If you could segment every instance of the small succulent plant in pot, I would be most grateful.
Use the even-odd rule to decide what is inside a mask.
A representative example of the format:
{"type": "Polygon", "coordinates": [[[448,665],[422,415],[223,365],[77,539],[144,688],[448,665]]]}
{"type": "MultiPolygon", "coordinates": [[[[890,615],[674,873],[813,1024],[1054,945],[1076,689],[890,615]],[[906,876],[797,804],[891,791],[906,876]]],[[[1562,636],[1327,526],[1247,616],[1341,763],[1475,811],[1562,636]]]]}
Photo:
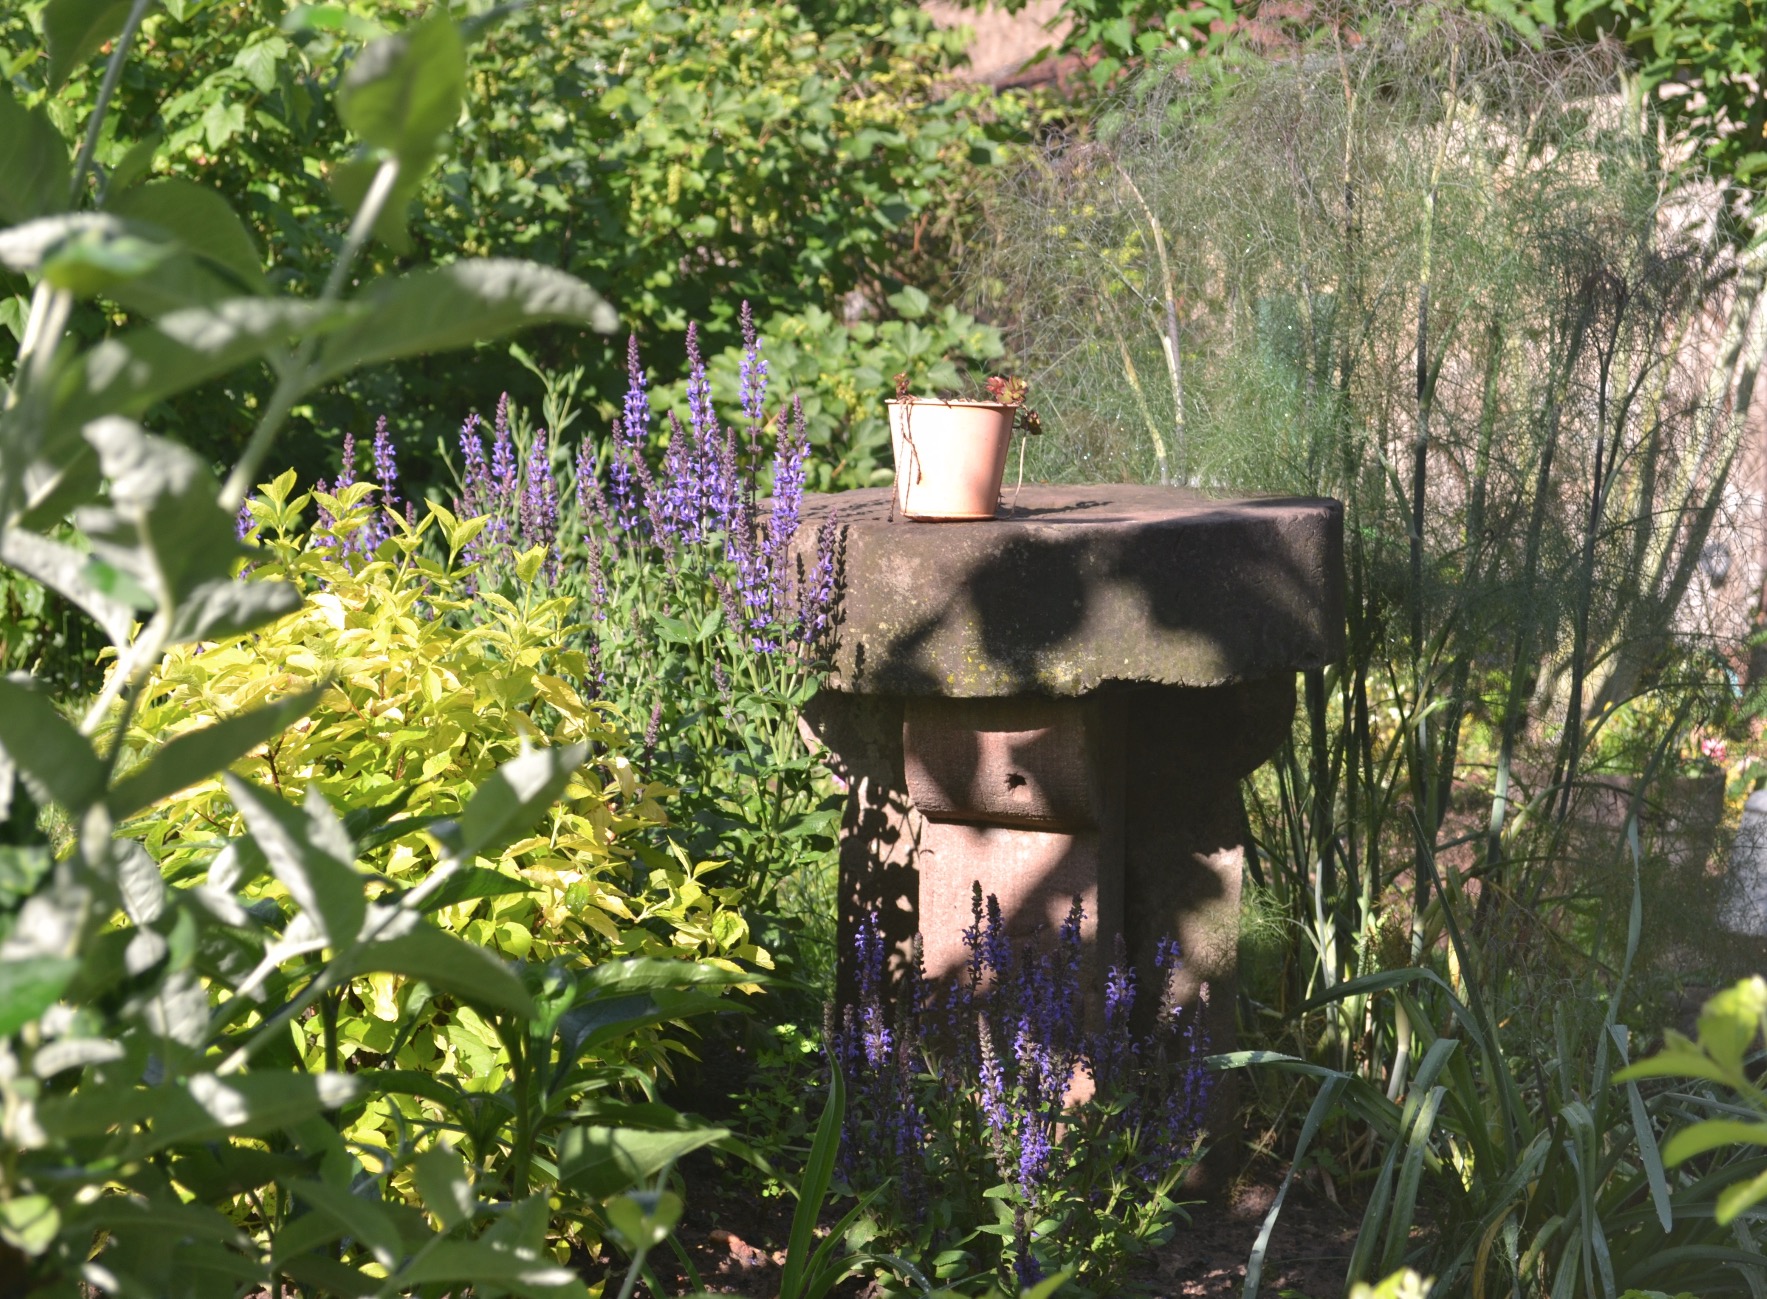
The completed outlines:
{"type": "Polygon", "coordinates": [[[896,397],[887,403],[895,468],[895,508],[907,519],[923,521],[968,521],[994,519],[997,515],[1008,452],[1015,429],[1032,436],[1043,431],[1037,413],[1025,404],[1029,384],[1023,378],[994,376],[987,381],[987,399],[921,397],[910,394],[907,374],[896,375],[896,397]]]}

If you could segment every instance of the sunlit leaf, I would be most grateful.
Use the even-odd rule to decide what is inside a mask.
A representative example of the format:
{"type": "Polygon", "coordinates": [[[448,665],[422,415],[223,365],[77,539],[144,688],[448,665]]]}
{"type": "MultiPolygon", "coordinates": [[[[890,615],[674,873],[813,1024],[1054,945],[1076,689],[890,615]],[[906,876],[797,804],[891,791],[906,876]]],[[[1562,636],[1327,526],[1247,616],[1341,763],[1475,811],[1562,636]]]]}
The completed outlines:
{"type": "Polygon", "coordinates": [[[404,357],[471,347],[529,325],[554,322],[582,325],[606,333],[618,327],[618,316],[601,296],[573,275],[534,263],[504,259],[476,259],[415,271],[381,281],[359,299],[363,315],[322,343],[317,369],[321,378],[332,378],[358,367],[404,357]]]}
{"type": "Polygon", "coordinates": [[[436,137],[451,128],[457,120],[465,94],[466,53],[457,28],[444,13],[414,23],[406,30],[371,41],[346,71],[337,94],[338,115],[346,127],[371,145],[406,156],[431,150],[436,137]]]}
{"type": "Polygon", "coordinates": [[[120,565],[142,560],[161,608],[179,609],[197,589],[229,581],[233,559],[245,552],[236,539],[233,518],[217,504],[218,486],[204,461],[181,444],[147,433],[129,419],[105,418],[87,426],[86,437],[96,450],[104,473],[110,484],[110,509],[90,507],[79,512],[78,521],[93,541],[94,552],[120,565]]]}
{"type": "Polygon", "coordinates": [[[54,803],[71,813],[80,813],[103,796],[104,768],[88,740],[56,710],[51,699],[15,678],[0,678],[0,746],[27,782],[39,803],[54,803]]]}
{"type": "Polygon", "coordinates": [[[282,701],[173,737],[140,768],[113,787],[107,800],[112,816],[119,821],[173,793],[218,773],[255,747],[275,737],[310,710],[323,693],[323,688],[304,692],[282,701]]]}
{"type": "MultiPolygon", "coordinates": [[[[353,942],[360,934],[366,913],[363,878],[354,870],[353,861],[315,839],[313,820],[273,792],[228,774],[224,778],[228,792],[274,874],[306,914],[318,924],[323,937],[336,949],[353,942]]],[[[309,801],[323,802],[315,789],[308,794],[309,801]]]]}
{"type": "Polygon", "coordinates": [[[587,761],[587,745],[575,745],[528,750],[503,765],[475,791],[458,821],[458,843],[453,845],[460,859],[492,853],[531,828],[540,815],[556,801],[575,772],[587,761]]]}
{"type": "Polygon", "coordinates": [[[360,974],[385,971],[419,979],[472,1004],[522,1015],[533,1014],[533,1004],[521,982],[495,955],[427,925],[420,925],[397,937],[370,943],[363,948],[353,968],[360,974]]]}
{"type": "Polygon", "coordinates": [[[1676,1132],[1663,1144],[1662,1153],[1665,1165],[1676,1166],[1691,1158],[1725,1146],[1738,1145],[1767,1146],[1767,1122],[1750,1122],[1726,1119],[1704,1120],[1676,1132]]]}

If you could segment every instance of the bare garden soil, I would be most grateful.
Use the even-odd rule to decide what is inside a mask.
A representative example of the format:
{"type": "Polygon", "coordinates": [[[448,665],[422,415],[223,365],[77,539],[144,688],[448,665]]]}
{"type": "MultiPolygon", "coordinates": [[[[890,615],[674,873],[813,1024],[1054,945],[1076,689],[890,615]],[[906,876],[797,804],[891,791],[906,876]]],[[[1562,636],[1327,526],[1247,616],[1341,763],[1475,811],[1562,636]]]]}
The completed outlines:
{"type": "MultiPolygon", "coordinates": [[[[794,1203],[789,1197],[762,1198],[748,1180],[732,1177],[710,1158],[693,1158],[682,1165],[688,1188],[686,1214],[676,1236],[710,1293],[769,1299],[776,1294],[794,1203]]],[[[1188,1206],[1190,1223],[1179,1227],[1172,1241],[1151,1256],[1136,1279],[1135,1292],[1153,1299],[1211,1299],[1242,1294],[1248,1257],[1280,1181],[1281,1168],[1271,1163],[1245,1174],[1232,1189],[1188,1206]]],[[[1266,1296],[1292,1295],[1295,1299],[1335,1299],[1340,1294],[1359,1216],[1298,1184],[1292,1190],[1272,1238],[1261,1291],[1266,1296]]],[[[688,1294],[693,1287],[682,1264],[666,1248],[651,1259],[666,1296],[688,1294]]],[[[856,1279],[835,1292],[844,1299],[873,1299],[877,1292],[869,1280],[856,1279]]],[[[824,1225],[831,1225],[850,1202],[835,1204],[824,1225]]],[[[603,1271],[593,1269],[585,1278],[594,1281],[603,1271]]]]}

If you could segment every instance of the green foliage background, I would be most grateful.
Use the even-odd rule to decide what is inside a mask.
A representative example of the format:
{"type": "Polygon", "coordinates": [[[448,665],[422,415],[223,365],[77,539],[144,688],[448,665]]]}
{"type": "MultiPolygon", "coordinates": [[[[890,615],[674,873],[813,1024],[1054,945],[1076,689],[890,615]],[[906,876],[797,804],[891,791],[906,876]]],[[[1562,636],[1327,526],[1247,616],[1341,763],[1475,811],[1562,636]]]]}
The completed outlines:
{"type": "MultiPolygon", "coordinates": [[[[861,417],[889,392],[889,374],[864,353],[878,321],[914,320],[907,352],[976,363],[999,354],[998,337],[975,321],[928,308],[925,297],[898,297],[910,285],[937,292],[965,193],[1029,124],[1029,101],[951,82],[964,42],[903,2],[848,7],[584,0],[498,12],[475,0],[451,8],[482,36],[469,49],[470,106],[453,125],[451,147],[416,189],[408,233],[370,256],[372,269],[480,255],[523,256],[593,281],[644,343],[672,340],[697,320],[709,357],[735,345],[737,308],[747,298],[768,328],[816,357],[820,392],[809,413],[819,462],[840,465],[843,485],[876,475],[882,427],[861,417]]],[[[102,192],[120,191],[149,177],[179,176],[226,196],[249,222],[259,260],[288,291],[315,293],[341,240],[341,215],[361,193],[330,94],[342,65],[379,22],[395,27],[427,7],[404,0],[300,8],[280,0],[181,1],[149,16],[98,145],[102,192]]],[[[326,470],[342,432],[387,414],[419,461],[407,470],[446,487],[433,450],[471,408],[487,412],[502,389],[535,400],[531,379],[498,347],[458,356],[371,367],[313,393],[294,415],[289,460],[307,479],[326,470]]],[[[102,68],[95,57],[52,94],[38,49],[42,6],[31,2],[0,15],[0,61],[21,105],[43,105],[64,131],[84,118],[102,68]]],[[[177,424],[200,451],[219,459],[238,446],[268,390],[268,377],[246,371],[175,400],[148,418],[177,424]]],[[[582,366],[603,427],[623,386],[624,341],[542,328],[526,345],[548,370],[582,366]]],[[[0,277],[0,324],[23,325],[22,282],[0,277]]],[[[79,328],[95,335],[106,322],[89,312],[79,328]]]]}

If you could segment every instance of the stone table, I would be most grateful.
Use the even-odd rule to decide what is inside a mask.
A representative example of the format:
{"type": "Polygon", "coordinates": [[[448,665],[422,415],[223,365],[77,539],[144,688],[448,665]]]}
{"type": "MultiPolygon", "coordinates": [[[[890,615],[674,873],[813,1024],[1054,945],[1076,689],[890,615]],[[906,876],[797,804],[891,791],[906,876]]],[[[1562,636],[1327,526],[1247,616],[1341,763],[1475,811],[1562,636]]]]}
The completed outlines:
{"type": "MultiPolygon", "coordinates": [[[[1029,487],[993,523],[919,523],[893,517],[888,489],[806,497],[800,549],[832,510],[840,523],[841,618],[832,675],[806,715],[848,786],[839,860],[843,954],[865,909],[875,907],[898,954],[921,932],[929,977],[952,977],[963,965],[973,881],[998,897],[1013,932],[1055,931],[1076,895],[1084,899],[1091,980],[1120,932],[1147,990],[1158,940],[1175,934],[1185,951],[1184,998],[1208,982],[1211,1030],[1217,1050],[1232,1040],[1238,901],[1248,833],[1237,782],[1274,753],[1292,724],[1295,673],[1329,664],[1342,650],[1342,509],[1325,499],[1212,500],[1187,491],[1141,486],[1029,487]]],[[[841,997],[853,997],[852,970],[842,966],[841,997]]]]}

